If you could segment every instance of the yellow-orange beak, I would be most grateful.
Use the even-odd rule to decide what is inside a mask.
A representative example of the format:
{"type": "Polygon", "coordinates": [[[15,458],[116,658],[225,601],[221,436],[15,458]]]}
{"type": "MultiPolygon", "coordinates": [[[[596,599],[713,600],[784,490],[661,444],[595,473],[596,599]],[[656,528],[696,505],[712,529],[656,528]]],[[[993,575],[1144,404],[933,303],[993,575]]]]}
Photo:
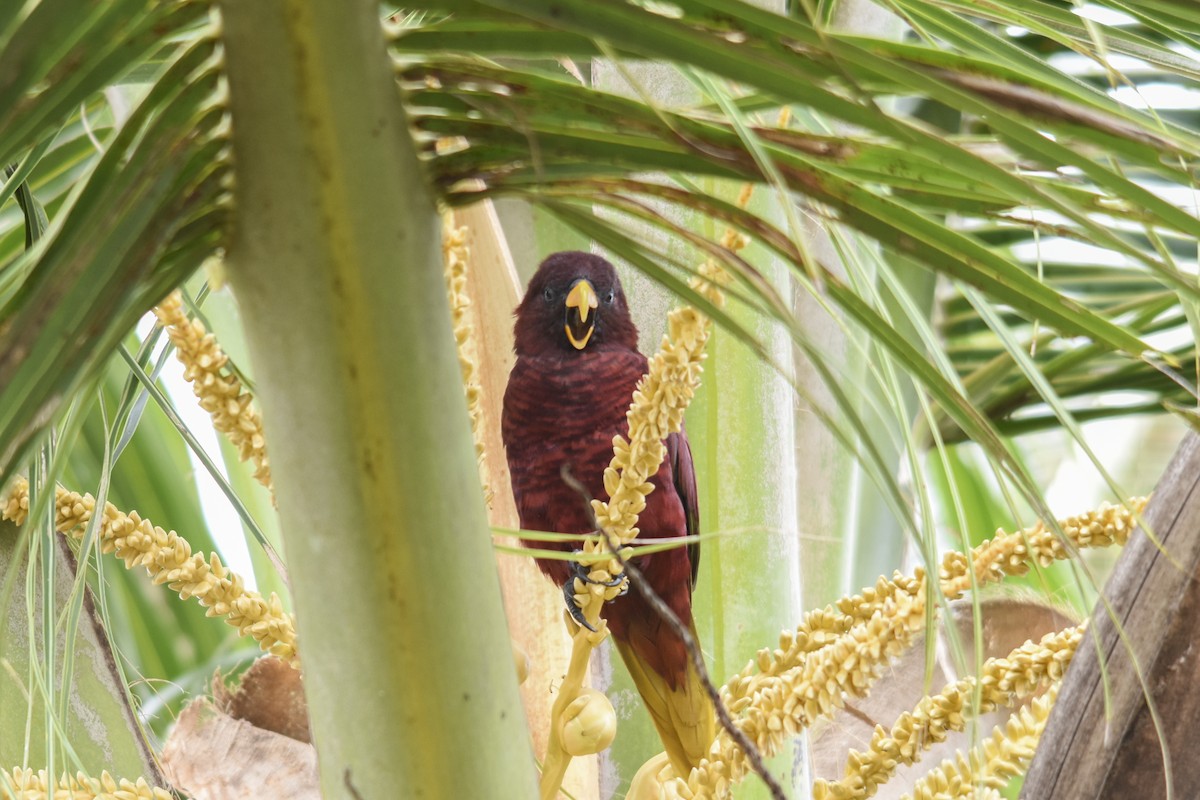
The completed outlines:
{"type": "Polygon", "coordinates": [[[575,349],[582,350],[586,346],[594,330],[594,316],[589,312],[598,307],[598,299],[593,285],[586,279],[580,279],[573,285],[566,298],[567,317],[564,328],[569,341],[575,349]],[[570,309],[575,309],[576,313],[572,314],[570,309]],[[592,322],[587,322],[592,315],[592,322]]]}

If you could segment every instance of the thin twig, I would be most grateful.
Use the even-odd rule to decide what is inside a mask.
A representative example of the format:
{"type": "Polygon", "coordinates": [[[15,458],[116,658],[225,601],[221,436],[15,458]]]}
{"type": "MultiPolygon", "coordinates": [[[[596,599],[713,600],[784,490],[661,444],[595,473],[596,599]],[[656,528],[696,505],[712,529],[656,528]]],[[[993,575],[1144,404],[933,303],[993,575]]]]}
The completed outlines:
{"type": "Polygon", "coordinates": [[[848,702],[843,706],[843,711],[850,716],[869,726],[873,731],[880,723],[848,702]]]}
{"type": "Polygon", "coordinates": [[[633,586],[662,620],[680,637],[689,655],[690,659],[711,702],[722,727],[745,754],[753,771],[761,778],[768,788],[774,800],[789,800],[782,787],[768,769],[760,752],[732,719],[708,673],[700,648],[688,629],[645,579],[639,568],[622,557],[612,537],[596,520],[591,505],[592,498],[586,489],[571,473],[567,465],[563,465],[560,472],[564,481],[584,498],[591,525],[603,538],[608,549],[628,576],[633,586]]]}

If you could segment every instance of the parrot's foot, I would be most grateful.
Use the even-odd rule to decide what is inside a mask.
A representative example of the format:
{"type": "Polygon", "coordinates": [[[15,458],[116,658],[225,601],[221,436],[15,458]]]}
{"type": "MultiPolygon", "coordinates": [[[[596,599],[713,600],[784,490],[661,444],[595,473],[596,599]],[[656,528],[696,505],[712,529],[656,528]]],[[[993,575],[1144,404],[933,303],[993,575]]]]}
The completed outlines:
{"type": "Polygon", "coordinates": [[[597,632],[597,628],[592,625],[586,618],[582,610],[575,600],[574,582],[574,578],[569,578],[563,585],[563,591],[566,608],[572,619],[579,625],[594,633],[597,632]]]}
{"type": "MultiPolygon", "coordinates": [[[[573,577],[577,578],[587,584],[599,585],[607,587],[615,587],[621,584],[624,579],[624,575],[618,575],[607,581],[592,579],[590,576],[590,568],[577,561],[572,561],[571,566],[573,577]]],[[[582,554],[583,550],[575,550],[573,554],[582,554]]]]}
{"type": "MultiPolygon", "coordinates": [[[[622,586],[617,597],[623,597],[629,590],[629,585],[624,574],[619,574],[607,581],[590,578],[590,568],[577,561],[570,561],[572,578],[578,578],[582,583],[610,587],[622,586]]],[[[573,554],[582,554],[583,550],[575,550],[573,554]]],[[[574,580],[569,580],[567,585],[572,585],[574,580]]]]}
{"type": "MultiPolygon", "coordinates": [[[[621,591],[615,596],[620,597],[625,595],[629,589],[629,585],[624,575],[618,575],[608,580],[598,580],[590,577],[590,568],[577,561],[570,561],[571,575],[563,586],[563,590],[568,612],[575,621],[592,632],[598,630],[587,622],[581,609],[574,599],[575,593],[574,585],[576,578],[584,584],[598,585],[611,588],[621,586],[621,591]]],[[[578,549],[573,552],[577,554],[584,552],[578,549]]]]}

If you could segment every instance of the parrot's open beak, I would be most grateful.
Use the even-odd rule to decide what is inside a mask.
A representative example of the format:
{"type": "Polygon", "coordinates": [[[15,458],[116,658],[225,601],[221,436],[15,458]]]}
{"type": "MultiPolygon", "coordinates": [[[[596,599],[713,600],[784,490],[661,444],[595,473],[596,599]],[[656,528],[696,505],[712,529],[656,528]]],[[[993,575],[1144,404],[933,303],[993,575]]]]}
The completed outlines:
{"type": "Polygon", "coordinates": [[[575,349],[582,350],[586,346],[594,330],[595,315],[590,312],[598,306],[598,300],[594,287],[588,279],[579,279],[572,286],[565,300],[566,312],[566,320],[564,328],[569,341],[575,349]]]}

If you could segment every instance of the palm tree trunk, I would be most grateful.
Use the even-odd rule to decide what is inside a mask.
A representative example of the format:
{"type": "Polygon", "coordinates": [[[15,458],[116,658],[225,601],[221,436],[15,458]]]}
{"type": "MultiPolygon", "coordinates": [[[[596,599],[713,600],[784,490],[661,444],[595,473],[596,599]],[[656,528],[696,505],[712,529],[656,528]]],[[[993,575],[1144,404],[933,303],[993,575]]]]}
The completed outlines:
{"type": "Polygon", "coordinates": [[[1070,667],[1027,776],[1021,797],[1081,800],[1134,797],[1195,798],[1200,792],[1200,762],[1192,756],[1200,697],[1196,679],[1200,656],[1195,645],[1196,626],[1200,621],[1200,485],[1200,437],[1193,433],[1184,441],[1159,483],[1144,517],[1155,538],[1139,530],[1127,544],[1091,618],[1090,629],[1070,667]],[[1174,795],[1168,794],[1168,776],[1174,795]]]}
{"type": "Polygon", "coordinates": [[[435,205],[422,177],[386,53],[377,4],[364,1],[337,3],[261,0],[222,4],[238,167],[238,232],[229,256],[231,278],[244,311],[264,414],[297,614],[305,681],[325,797],[526,798],[533,795],[533,770],[504,620],[445,297],[435,205]]]}

